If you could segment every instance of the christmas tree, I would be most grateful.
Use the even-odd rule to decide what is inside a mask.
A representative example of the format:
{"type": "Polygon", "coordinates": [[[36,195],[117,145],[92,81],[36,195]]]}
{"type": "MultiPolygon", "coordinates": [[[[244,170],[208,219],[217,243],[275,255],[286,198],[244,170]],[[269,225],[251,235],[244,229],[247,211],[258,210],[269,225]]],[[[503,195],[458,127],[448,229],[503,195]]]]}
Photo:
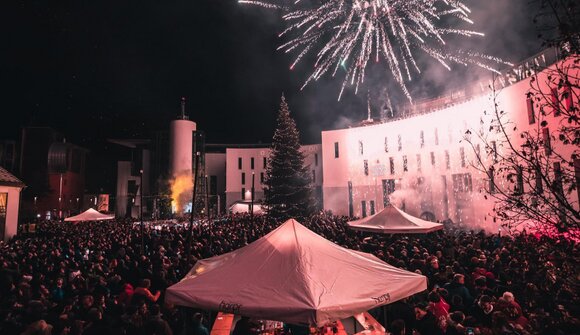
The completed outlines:
{"type": "Polygon", "coordinates": [[[272,143],[270,160],[267,167],[265,183],[265,203],[268,209],[268,216],[278,220],[285,220],[289,218],[296,218],[301,219],[310,215],[315,207],[315,201],[312,195],[312,189],[311,178],[307,168],[304,164],[304,154],[300,151],[299,134],[295,122],[291,117],[288,105],[282,95],[277,124],[272,143]]]}

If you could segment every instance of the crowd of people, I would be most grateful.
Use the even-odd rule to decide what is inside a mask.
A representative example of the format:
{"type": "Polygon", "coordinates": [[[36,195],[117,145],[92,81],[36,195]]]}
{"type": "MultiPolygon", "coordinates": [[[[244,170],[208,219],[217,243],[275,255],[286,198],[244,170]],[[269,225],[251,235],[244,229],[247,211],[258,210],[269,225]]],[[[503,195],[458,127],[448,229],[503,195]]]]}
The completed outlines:
{"type": "MultiPolygon", "coordinates": [[[[198,260],[235,250],[265,235],[280,224],[264,217],[239,214],[193,226],[192,244],[188,243],[188,225],[176,224],[159,227],[147,226],[141,235],[141,228],[129,221],[71,223],[53,222],[38,222],[34,233],[21,233],[7,243],[0,242],[0,334],[69,334],[73,335],[110,334],[208,334],[207,311],[195,311],[164,303],[164,289],[180,280],[198,260]]],[[[427,235],[379,235],[355,232],[346,228],[347,218],[321,213],[303,222],[306,227],[341,246],[370,253],[397,267],[423,274],[428,278],[428,290],[424,292],[371,312],[383,323],[391,334],[502,334],[576,334],[580,326],[578,319],[578,247],[574,241],[527,234],[509,236],[451,229],[427,235]]]]}

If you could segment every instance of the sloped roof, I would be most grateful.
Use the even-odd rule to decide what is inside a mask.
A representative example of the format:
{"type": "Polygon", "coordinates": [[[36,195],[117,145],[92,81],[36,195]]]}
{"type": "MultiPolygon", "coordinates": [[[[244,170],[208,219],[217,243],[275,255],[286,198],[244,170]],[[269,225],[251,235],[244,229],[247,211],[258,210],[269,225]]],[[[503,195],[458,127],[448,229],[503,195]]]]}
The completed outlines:
{"type": "MultiPolygon", "coordinates": [[[[235,213],[233,214],[240,213],[249,213],[250,211],[250,207],[251,203],[245,202],[236,202],[229,208],[230,212],[235,213]]],[[[254,203],[253,208],[253,213],[256,214],[263,214],[264,211],[262,205],[258,203],[254,203]]]]}
{"type": "Polygon", "coordinates": [[[9,186],[25,188],[25,184],[5,169],[1,167],[0,168],[0,185],[5,186],[9,186]]]}
{"type": "Polygon", "coordinates": [[[72,217],[65,218],[65,221],[94,221],[109,220],[114,219],[114,215],[111,215],[103,214],[99,212],[92,208],[89,208],[84,212],[72,217]]]}
{"type": "Polygon", "coordinates": [[[380,212],[371,216],[357,220],[347,222],[347,224],[351,229],[370,232],[389,234],[401,234],[424,233],[428,233],[443,229],[443,224],[436,223],[420,219],[412,216],[406,213],[392,205],[389,205],[380,212]]]}
{"type": "Polygon", "coordinates": [[[323,325],[330,321],[342,319],[373,308],[396,301],[425,290],[427,286],[426,277],[391,266],[373,255],[341,247],[314,233],[292,218],[269,234],[244,247],[228,253],[198,261],[192,270],[178,283],[168,288],[166,292],[166,301],[178,305],[219,311],[268,320],[274,320],[292,323],[323,325]]]}

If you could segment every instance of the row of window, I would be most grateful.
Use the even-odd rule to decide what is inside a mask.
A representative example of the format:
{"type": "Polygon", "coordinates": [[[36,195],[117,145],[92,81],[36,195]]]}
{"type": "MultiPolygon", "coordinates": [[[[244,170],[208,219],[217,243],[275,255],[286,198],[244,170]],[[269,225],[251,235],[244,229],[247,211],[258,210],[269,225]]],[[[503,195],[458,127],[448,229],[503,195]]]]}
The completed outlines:
{"type": "MultiPolygon", "coordinates": [[[[458,174],[452,174],[453,188],[453,193],[469,193],[473,192],[473,188],[472,177],[470,173],[460,173],[458,174]]],[[[395,179],[382,179],[383,199],[383,206],[386,207],[390,204],[389,196],[395,191],[395,186],[396,182],[395,179]]],[[[353,197],[352,182],[348,181],[349,199],[349,212],[352,217],[353,214],[353,197]]],[[[363,218],[367,216],[367,200],[361,200],[361,214],[363,218]]],[[[370,215],[375,215],[375,201],[370,199],[369,203],[370,215]]],[[[416,181],[419,186],[425,182],[424,178],[420,177],[416,181]]]]}
{"type": "MultiPolygon", "coordinates": [[[[244,185],[245,185],[246,181],[246,173],[242,172],[241,175],[241,184],[244,185]]],[[[260,172],[260,183],[264,183],[264,172],[260,172]]]]}
{"type": "MultiPolygon", "coordinates": [[[[552,91],[552,105],[554,116],[558,116],[561,114],[562,102],[558,93],[558,89],[554,88],[552,91]]],[[[527,99],[527,108],[529,124],[532,124],[536,122],[534,107],[534,102],[532,96],[527,99]]],[[[568,88],[561,97],[566,101],[566,107],[569,111],[573,106],[573,96],[568,88]]],[[[425,144],[425,135],[424,131],[420,131],[419,136],[419,140],[420,148],[424,148],[425,144]]],[[[399,133],[397,136],[397,151],[403,151],[402,141],[402,137],[399,133]]],[[[334,157],[339,159],[339,142],[334,142],[334,157]]],[[[439,146],[439,136],[438,129],[434,128],[434,144],[439,146]]],[[[358,141],[359,155],[364,155],[364,145],[363,141],[358,141]]],[[[384,151],[389,152],[390,150],[388,137],[384,137],[384,151]]],[[[549,146],[549,140],[547,140],[549,132],[546,128],[543,129],[545,142],[546,143],[548,148],[549,146]]],[[[452,142],[453,138],[451,129],[449,129],[449,142],[452,142]]],[[[493,127],[499,132],[500,127],[493,127]]]]}
{"type": "MultiPolygon", "coordinates": [[[[238,169],[241,170],[243,165],[243,161],[242,157],[238,157],[238,169]]],[[[251,157],[250,162],[250,168],[253,169],[255,168],[255,161],[254,157],[251,157]]],[[[266,169],[267,165],[267,158],[265,157],[263,157],[263,169],[266,169]]]]}
{"type": "MultiPolygon", "coordinates": [[[[555,117],[561,116],[562,107],[565,107],[567,111],[572,111],[573,105],[573,95],[570,86],[565,86],[561,95],[560,95],[558,91],[558,87],[551,88],[551,97],[550,106],[552,110],[555,117]],[[562,102],[565,101],[565,104],[562,102]]],[[[527,111],[529,124],[534,124],[536,121],[534,103],[533,96],[529,95],[526,102],[527,107],[527,111]]]]}
{"type": "MultiPolygon", "coordinates": [[[[567,108],[565,109],[572,112],[574,102],[573,101],[573,96],[570,86],[566,86],[563,90],[563,92],[560,96],[557,86],[551,89],[551,100],[549,106],[553,112],[553,116],[557,117],[561,115],[562,108],[567,108]]],[[[536,121],[536,116],[533,95],[528,95],[526,103],[527,108],[528,120],[529,124],[534,124],[536,121]]],[[[543,114],[543,106],[539,107],[541,108],[543,114]]]]}
{"type": "MultiPolygon", "coordinates": [[[[515,176],[514,185],[514,190],[513,188],[514,195],[520,195],[524,193],[524,170],[522,166],[515,166],[514,171],[515,176]]],[[[563,192],[562,185],[562,170],[560,162],[552,162],[552,168],[554,175],[554,184],[551,186],[558,192],[563,192]]],[[[537,194],[542,194],[544,191],[542,173],[539,167],[536,167],[536,171],[532,172],[534,173],[533,180],[535,180],[534,191],[537,194]]],[[[488,171],[489,189],[487,190],[491,193],[496,193],[495,170],[493,166],[491,166],[488,171]]],[[[576,181],[580,180],[580,159],[575,159],[573,164],[575,173],[576,181]]]]}
{"type": "MultiPolygon", "coordinates": [[[[542,130],[543,143],[546,155],[551,155],[551,140],[549,128],[545,127],[542,130]]],[[[490,141],[489,154],[493,159],[494,162],[497,162],[498,158],[497,146],[496,141],[490,141]]],[[[466,155],[464,146],[459,148],[460,164],[464,169],[467,165],[466,155]]],[[[389,170],[390,174],[395,174],[395,157],[389,157],[389,170]]],[[[445,166],[448,171],[451,167],[450,162],[450,154],[448,150],[445,150],[445,166]]],[[[421,172],[422,166],[422,161],[421,154],[416,154],[417,168],[417,172],[421,172]]],[[[408,160],[407,155],[402,155],[403,163],[403,172],[408,172],[408,160]]],[[[369,171],[368,160],[363,160],[363,169],[364,175],[369,175],[369,171]]],[[[430,162],[432,166],[436,166],[436,158],[434,152],[430,152],[430,162]]],[[[476,157],[479,159],[480,155],[480,144],[476,144],[474,149],[476,157]]]]}
{"type": "MultiPolygon", "coordinates": [[[[467,165],[465,150],[462,146],[459,151],[461,167],[466,167],[467,165]]],[[[390,174],[395,174],[395,157],[389,157],[389,170],[390,174]]],[[[451,168],[450,155],[448,150],[445,150],[445,166],[448,171],[451,168]]],[[[422,158],[421,154],[416,154],[417,172],[422,172],[422,158]]],[[[403,172],[408,172],[408,159],[407,155],[402,155],[403,167],[403,172]]],[[[363,169],[364,175],[369,175],[369,169],[368,160],[363,160],[363,169]]],[[[430,152],[430,162],[432,166],[436,166],[435,152],[430,152]]],[[[479,145],[476,145],[476,155],[479,156],[479,145]]]]}
{"type": "MultiPolygon", "coordinates": [[[[403,151],[403,146],[402,135],[399,134],[397,137],[397,151],[403,151]]],[[[424,148],[425,144],[425,138],[424,131],[420,131],[419,137],[420,141],[420,148],[424,148]]],[[[339,159],[339,142],[334,142],[334,157],[339,159]]],[[[364,145],[363,141],[358,141],[358,151],[360,155],[364,155],[364,145]]],[[[435,128],[434,133],[434,141],[435,145],[439,145],[439,137],[438,130],[439,129],[435,128]]],[[[388,137],[384,137],[384,151],[389,153],[389,142],[388,137]]],[[[453,140],[453,137],[450,128],[449,130],[449,140],[450,144],[453,140]]]]}

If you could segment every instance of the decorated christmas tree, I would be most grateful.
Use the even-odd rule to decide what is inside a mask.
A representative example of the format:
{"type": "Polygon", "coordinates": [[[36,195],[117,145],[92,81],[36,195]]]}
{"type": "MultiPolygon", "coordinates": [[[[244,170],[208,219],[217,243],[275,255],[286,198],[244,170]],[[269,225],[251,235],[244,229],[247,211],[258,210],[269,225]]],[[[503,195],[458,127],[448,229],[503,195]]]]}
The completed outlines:
{"type": "Polygon", "coordinates": [[[300,219],[309,216],[315,207],[315,201],[312,195],[312,187],[311,178],[307,168],[304,164],[304,154],[300,151],[299,134],[295,122],[291,117],[288,105],[282,95],[279,113],[277,120],[277,128],[274,134],[272,143],[271,154],[267,168],[265,183],[265,203],[268,209],[268,216],[278,220],[284,220],[290,218],[296,218],[300,219]]]}

